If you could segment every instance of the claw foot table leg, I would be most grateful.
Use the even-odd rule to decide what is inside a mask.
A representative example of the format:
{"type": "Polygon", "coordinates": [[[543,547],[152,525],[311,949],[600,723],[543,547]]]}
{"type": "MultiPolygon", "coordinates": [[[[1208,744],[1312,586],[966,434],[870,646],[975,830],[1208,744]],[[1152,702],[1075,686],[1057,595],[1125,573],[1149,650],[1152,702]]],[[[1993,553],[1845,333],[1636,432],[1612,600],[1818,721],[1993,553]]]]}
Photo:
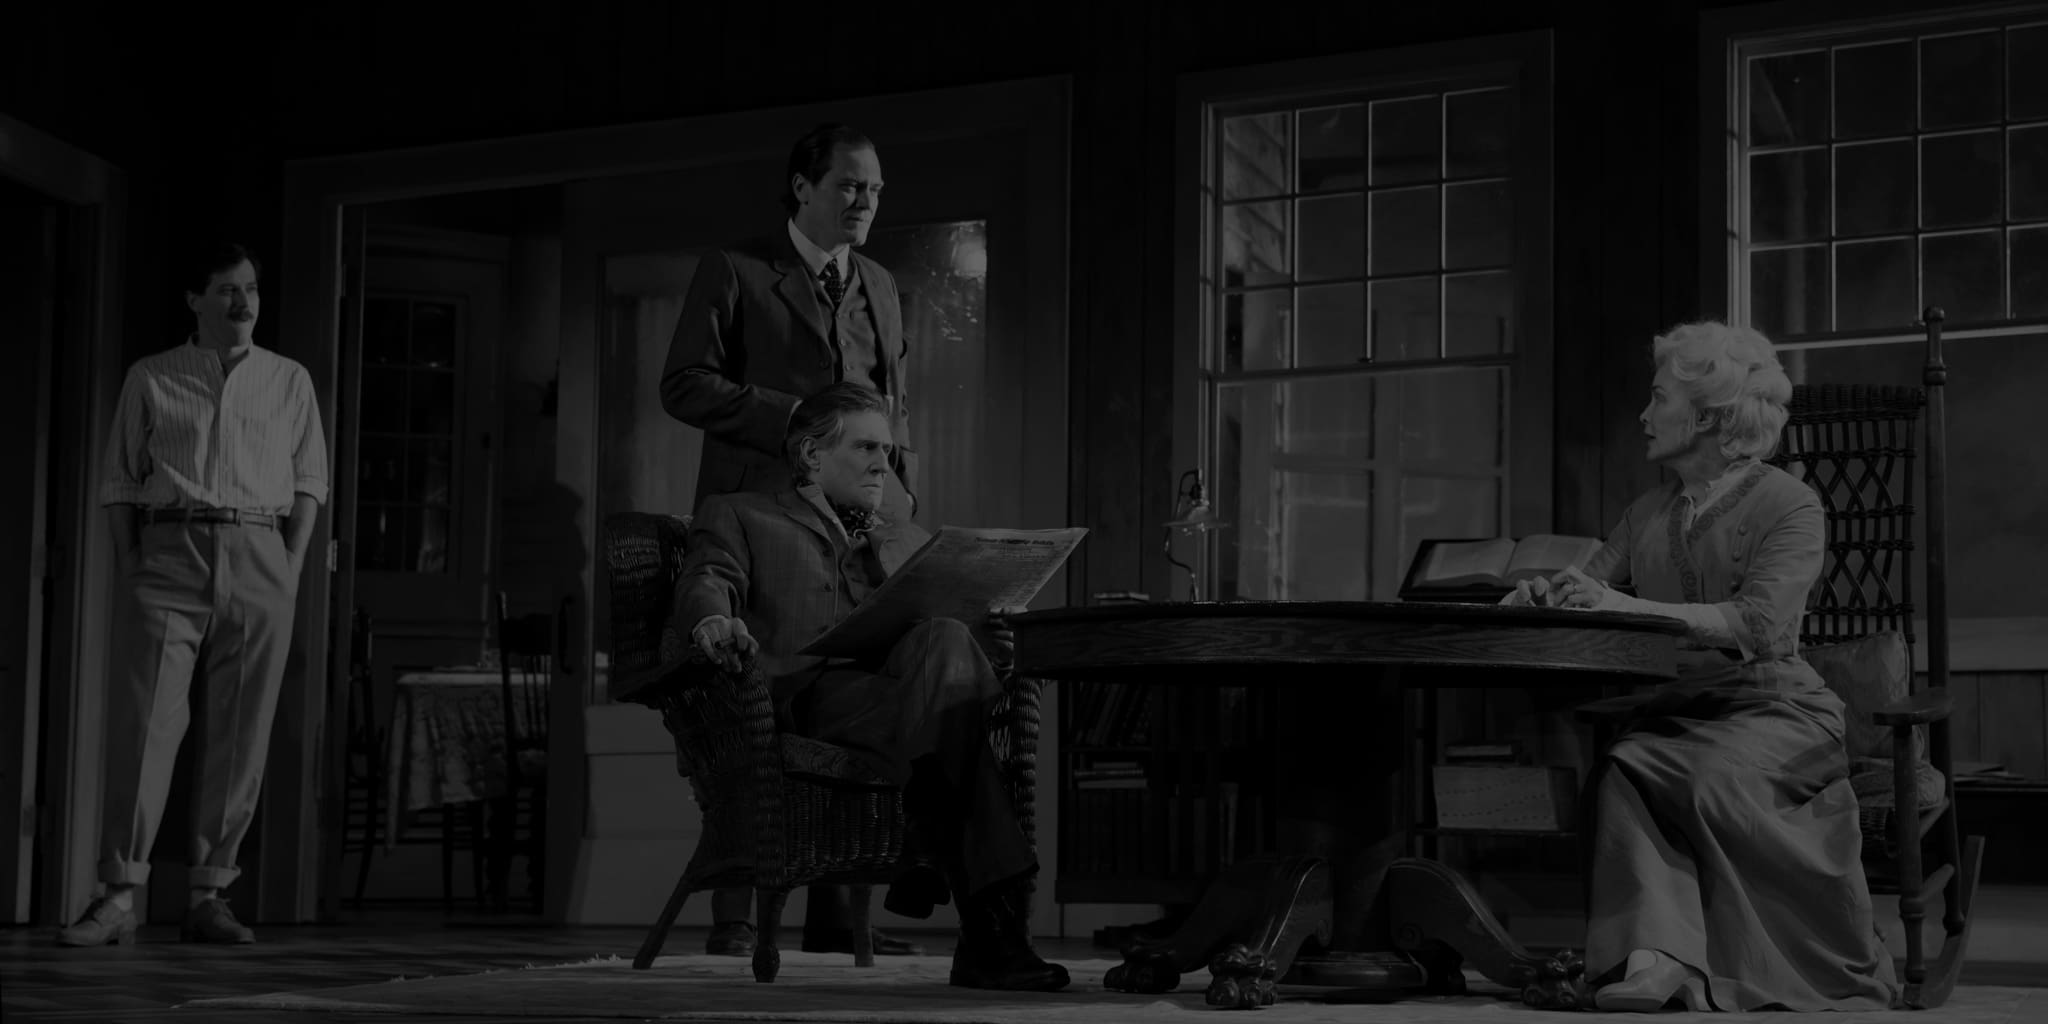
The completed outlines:
{"type": "Polygon", "coordinates": [[[1312,934],[1327,942],[1331,925],[1331,888],[1327,864],[1318,859],[1291,856],[1249,859],[1224,869],[1183,923],[1171,936],[1134,939],[1123,947],[1124,962],[1107,972],[1103,986],[1114,991],[1154,994],[1175,990],[1184,975],[1207,965],[1232,946],[1275,962],[1255,969],[1252,974],[1270,973],[1277,980],[1304,939],[1312,934]]]}
{"type": "Polygon", "coordinates": [[[1520,989],[1523,1002],[1538,1009],[1573,1010],[1592,1006],[1583,960],[1569,950],[1552,957],[1533,954],[1514,941],[1488,911],[1468,882],[1447,866],[1429,860],[1410,858],[1392,862],[1385,877],[1394,945],[1431,965],[1431,988],[1448,984],[1460,961],[1469,961],[1483,976],[1498,984],[1520,989]]]}
{"type": "Polygon", "coordinates": [[[1210,962],[1212,980],[1204,996],[1209,1005],[1230,1009],[1250,1009],[1275,1003],[1275,985],[1287,974],[1303,944],[1312,937],[1319,946],[1328,946],[1333,930],[1332,883],[1328,864],[1320,859],[1292,858],[1283,871],[1271,878],[1262,905],[1239,941],[1231,943],[1210,962]]]}

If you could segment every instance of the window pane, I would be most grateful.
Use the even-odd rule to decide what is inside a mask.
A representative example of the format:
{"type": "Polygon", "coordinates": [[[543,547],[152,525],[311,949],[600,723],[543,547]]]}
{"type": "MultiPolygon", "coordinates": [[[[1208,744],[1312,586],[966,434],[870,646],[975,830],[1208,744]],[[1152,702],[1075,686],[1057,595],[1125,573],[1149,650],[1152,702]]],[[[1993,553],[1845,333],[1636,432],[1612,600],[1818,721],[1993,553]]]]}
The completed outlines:
{"type": "Polygon", "coordinates": [[[1298,290],[1297,366],[1328,366],[1364,362],[1369,351],[1365,328],[1366,287],[1362,282],[1303,287],[1298,290]]]}
{"type": "Polygon", "coordinates": [[[1758,146],[1824,142],[1827,138],[1829,101],[1827,83],[1828,55],[1824,50],[1754,59],[1750,61],[1749,143],[1758,146]]]}
{"type": "Polygon", "coordinates": [[[2048,317],[2048,227],[2014,228],[2009,231],[2012,315],[2017,318],[2048,317]]]}
{"type": "Polygon", "coordinates": [[[1838,330],[1884,327],[1910,329],[1917,317],[1916,284],[1914,273],[1914,241],[1909,238],[1842,244],[1836,248],[1837,293],[1836,326],[1838,330]]]}
{"type": "Polygon", "coordinates": [[[358,501],[367,502],[393,501],[402,499],[405,446],[404,440],[387,437],[364,436],[357,456],[358,501]]]}
{"type": "Polygon", "coordinates": [[[2007,37],[2009,59],[2008,76],[2009,117],[2014,120],[2048,117],[2048,24],[2010,30],[2007,37]]]}
{"type": "Polygon", "coordinates": [[[409,375],[405,370],[366,366],[363,371],[360,397],[361,425],[363,431],[381,433],[403,433],[406,428],[406,385],[409,375]]]}
{"type": "Polygon", "coordinates": [[[1227,372],[1281,368],[1289,364],[1290,343],[1291,289],[1281,288],[1229,295],[1224,299],[1222,368],[1227,372]]]}
{"type": "Polygon", "coordinates": [[[1836,231],[1841,237],[1912,231],[1915,225],[1916,173],[1916,149],[1911,139],[1886,142],[1846,145],[1836,148],[1836,231]]]}
{"type": "Polygon", "coordinates": [[[1768,243],[1826,238],[1828,228],[1829,153],[1825,148],[1799,151],[1752,155],[1751,162],[1750,233],[1751,242],[1768,243]]]}
{"type": "Polygon", "coordinates": [[[408,429],[411,433],[451,436],[455,433],[456,382],[454,373],[415,369],[410,375],[408,394],[409,404],[408,429]]]}
{"type": "Polygon", "coordinates": [[[2010,215],[2013,220],[2031,220],[2048,219],[2048,124],[2010,130],[2010,215]]]}
{"type": "Polygon", "coordinates": [[[1363,472],[1289,472],[1278,475],[1283,526],[1279,538],[1283,553],[1284,579],[1280,600],[1362,601],[1369,598],[1371,574],[1372,490],[1370,474],[1363,472]]]}
{"type": "Polygon", "coordinates": [[[1374,192],[1371,196],[1371,232],[1370,265],[1373,276],[1435,270],[1439,265],[1439,192],[1435,186],[1374,192]]]}
{"type": "Polygon", "coordinates": [[[1439,358],[1439,277],[1428,277],[1375,281],[1370,285],[1371,359],[1380,362],[1439,358]]]}
{"type": "Polygon", "coordinates": [[[1285,193],[1288,180],[1288,112],[1273,113],[1224,119],[1222,125],[1222,155],[1223,198],[1230,199],[1260,197],[1285,193]]]}
{"type": "Polygon", "coordinates": [[[451,483],[452,447],[448,441],[414,439],[409,445],[405,496],[408,501],[447,504],[452,502],[451,483]]]}
{"type": "Polygon", "coordinates": [[[1361,375],[1289,381],[1252,381],[1222,385],[1218,392],[1218,419],[1223,431],[1218,442],[1239,453],[1244,466],[1267,466],[1276,456],[1313,457],[1362,462],[1372,457],[1375,376],[1361,375]]]}
{"type": "Polygon", "coordinates": [[[1466,268],[1504,265],[1510,262],[1513,225],[1510,188],[1506,180],[1447,185],[1445,193],[1445,228],[1444,263],[1447,268],[1466,268]]]}
{"type": "Polygon", "coordinates": [[[1957,135],[1927,137],[1922,140],[1922,226],[1928,228],[1954,227],[1998,222],[2000,217],[2001,139],[1998,130],[1957,135]]]}
{"type": "Polygon", "coordinates": [[[1219,533],[1218,598],[1287,599],[1309,594],[1361,596],[1369,570],[1372,476],[1362,466],[1311,471],[1283,462],[1303,456],[1283,453],[1282,409],[1322,409],[1326,414],[1348,416],[1357,424],[1356,433],[1310,445],[1297,438],[1296,446],[1336,454],[1369,450],[1371,377],[1338,381],[1297,382],[1291,385],[1260,382],[1220,387],[1217,399],[1217,503],[1230,528],[1219,533]],[[1351,580],[1349,592],[1338,585],[1351,580]],[[1320,398],[1308,396],[1320,388],[1320,398]]]}
{"type": "Polygon", "coordinates": [[[449,554],[448,535],[449,514],[447,508],[431,507],[414,510],[418,523],[408,534],[408,540],[416,546],[411,571],[421,573],[441,573],[449,571],[448,558],[449,554]]]}
{"type": "Polygon", "coordinates": [[[1453,358],[1496,354],[1513,351],[1513,274],[1505,270],[1447,276],[1444,280],[1445,306],[1444,317],[1445,355],[1453,358]]]}
{"type": "Polygon", "coordinates": [[[1502,420],[1505,371],[1492,367],[1401,373],[1391,378],[1389,391],[1400,425],[1399,459],[1404,466],[1457,466],[1481,470],[1499,467],[1505,453],[1502,420]]]}
{"type": "Polygon", "coordinates": [[[2001,34],[1994,30],[1961,35],[1922,39],[1920,45],[1921,70],[1920,97],[1921,128],[1928,130],[1997,123],[2003,114],[2001,34]]]}
{"type": "Polygon", "coordinates": [[[1445,176],[1452,179],[1501,175],[1510,173],[1513,94],[1504,88],[1445,96],[1445,176]]]}
{"type": "Polygon", "coordinates": [[[1782,336],[1828,331],[1828,253],[1825,247],[1757,251],[1750,254],[1752,326],[1774,339],[1782,336]]]}
{"type": "Polygon", "coordinates": [[[1283,202],[1266,202],[1225,207],[1222,213],[1222,281],[1228,287],[1278,283],[1290,280],[1292,263],[1287,217],[1289,204],[1283,202]]]}
{"type": "Polygon", "coordinates": [[[401,299],[371,297],[366,300],[363,346],[363,361],[365,365],[403,365],[407,360],[407,325],[408,303],[401,299]]]}
{"type": "Polygon", "coordinates": [[[1842,47],[1835,51],[1835,131],[1838,138],[1854,138],[1912,133],[1915,125],[1915,47],[1909,40],[1881,44],[1842,47]]]}
{"type": "Polygon", "coordinates": [[[1294,456],[1313,456],[1362,462],[1372,456],[1374,403],[1376,376],[1352,376],[1309,379],[1246,388],[1247,400],[1256,402],[1260,390],[1266,391],[1282,428],[1273,450],[1294,456]]]}
{"type": "Polygon", "coordinates": [[[1340,106],[1306,109],[1299,112],[1299,189],[1304,192],[1337,189],[1362,188],[1365,184],[1365,108],[1361,103],[1340,106]]]}
{"type": "Polygon", "coordinates": [[[456,364],[457,321],[458,311],[453,304],[433,302],[418,302],[412,306],[412,328],[410,358],[413,365],[446,368],[454,368],[456,364]]]}
{"type": "Polygon", "coordinates": [[[1371,184],[1382,185],[1437,179],[1441,171],[1441,118],[1439,97],[1433,96],[1376,102],[1371,105],[1371,184]]]}
{"type": "Polygon", "coordinates": [[[1958,235],[1929,237],[1922,239],[1922,271],[1926,304],[1942,307],[1950,322],[1978,322],[2003,318],[2000,295],[2003,278],[1999,234],[1995,230],[1958,235]]]}
{"type": "Polygon", "coordinates": [[[359,505],[356,526],[356,567],[361,570],[376,571],[397,571],[403,569],[403,529],[400,510],[388,505],[367,503],[359,505]]]}
{"type": "Polygon", "coordinates": [[[1365,202],[1362,193],[1336,196],[1302,199],[1297,202],[1297,222],[1300,239],[1300,266],[1298,278],[1303,281],[1363,276],[1365,257],[1364,221],[1365,202]]]}

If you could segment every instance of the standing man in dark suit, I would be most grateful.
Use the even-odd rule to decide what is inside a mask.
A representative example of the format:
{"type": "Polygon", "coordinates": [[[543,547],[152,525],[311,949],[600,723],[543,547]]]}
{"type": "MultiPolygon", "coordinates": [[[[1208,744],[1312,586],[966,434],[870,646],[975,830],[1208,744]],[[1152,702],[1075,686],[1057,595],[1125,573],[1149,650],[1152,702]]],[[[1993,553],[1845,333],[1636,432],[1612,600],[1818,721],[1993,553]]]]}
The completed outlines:
{"type": "MultiPolygon", "coordinates": [[[[906,522],[915,515],[916,455],[908,444],[907,351],[897,287],[887,269],[852,250],[865,242],[884,189],[881,168],[873,142],[846,125],[824,123],[797,140],[789,156],[781,200],[790,220],[772,235],[705,254],[691,280],[660,383],[663,406],[674,418],[706,432],[694,505],[715,494],[781,491],[792,478],[782,441],[799,398],[844,380],[882,395],[895,447],[890,459],[882,514],[906,522]]],[[[803,947],[807,951],[851,951],[850,897],[843,886],[812,886],[808,891],[803,947]]],[[[714,896],[714,926],[706,951],[746,957],[753,949],[747,889],[722,889],[714,896]]],[[[877,954],[915,954],[918,948],[876,932],[873,948],[877,954]]]]}
{"type": "MultiPolygon", "coordinates": [[[[1011,661],[1014,642],[1004,619],[1020,609],[991,609],[988,647],[959,619],[929,619],[909,629],[883,657],[867,660],[828,659],[800,654],[800,649],[838,622],[930,538],[916,524],[880,514],[893,454],[885,400],[866,388],[841,382],[797,405],[786,429],[788,461],[795,470],[775,492],[715,495],[702,504],[690,534],[688,560],[676,587],[674,626],[711,658],[737,670],[743,657],[759,662],[785,728],[847,749],[878,777],[900,787],[959,907],[962,928],[949,979],[956,987],[1053,992],[1069,984],[1069,972],[1036,956],[1029,931],[1031,881],[1039,867],[987,738],[988,714],[1003,691],[994,663],[1011,661]]],[[[934,900],[909,898],[923,886],[896,886],[889,898],[898,911],[926,917],[934,900]]]]}

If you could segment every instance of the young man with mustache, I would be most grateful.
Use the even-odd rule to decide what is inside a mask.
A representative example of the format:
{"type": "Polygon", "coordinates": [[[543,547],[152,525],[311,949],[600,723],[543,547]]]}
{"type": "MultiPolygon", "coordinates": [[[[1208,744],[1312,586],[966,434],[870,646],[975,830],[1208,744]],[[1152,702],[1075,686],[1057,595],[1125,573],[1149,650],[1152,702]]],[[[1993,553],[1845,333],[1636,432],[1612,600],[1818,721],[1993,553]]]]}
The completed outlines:
{"type": "Polygon", "coordinates": [[[137,925],[133,889],[150,879],[150,856],[187,726],[197,724],[188,855],[189,908],[181,932],[186,942],[249,943],[254,934],[238,921],[220,893],[239,875],[235,857],[255,811],[292,630],[298,581],[318,509],[328,494],[326,443],[311,381],[303,366],[252,342],[260,306],[258,261],[242,245],[222,242],[196,250],[183,283],[196,330],[184,344],[137,361],[127,372],[107,444],[99,497],[110,513],[119,575],[107,707],[106,766],[100,872],[104,890],[57,939],[64,946],[92,946],[133,941],[137,925]]]}

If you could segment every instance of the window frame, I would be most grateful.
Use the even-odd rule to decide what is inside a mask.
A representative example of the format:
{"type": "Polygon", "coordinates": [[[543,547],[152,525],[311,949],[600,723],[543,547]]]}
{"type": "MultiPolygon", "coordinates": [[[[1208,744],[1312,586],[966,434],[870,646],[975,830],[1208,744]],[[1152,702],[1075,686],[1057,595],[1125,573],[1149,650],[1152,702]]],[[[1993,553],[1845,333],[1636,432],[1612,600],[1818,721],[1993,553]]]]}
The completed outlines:
{"type": "MultiPolygon", "coordinates": [[[[1699,36],[1701,164],[1700,193],[1700,307],[1703,318],[1727,320],[1740,315],[1746,324],[1749,299],[1742,224],[1749,203],[1743,166],[1744,77],[1737,69],[1746,57],[1841,45],[1909,32],[1943,35],[2048,18],[2048,3],[1915,3],[1908,0],[1789,2],[1704,12],[1699,36]]],[[[1925,343],[1918,319],[1928,304],[1923,301],[1915,311],[1915,322],[1892,328],[1867,328],[1828,332],[1778,343],[1787,352],[1883,344],[1925,343]]],[[[1945,340],[2048,334],[2048,318],[2008,318],[1996,324],[1944,327],[1945,340]]],[[[1917,240],[1931,233],[1916,227],[1912,236],[1917,240]]],[[[1835,284],[1831,267],[1829,285],[1832,294],[1835,284]]]]}
{"type": "MultiPolygon", "coordinates": [[[[1546,30],[1368,51],[1181,75],[1175,125],[1173,384],[1172,464],[1175,475],[1199,466],[1206,486],[1217,480],[1215,440],[1217,386],[1208,361],[1219,327],[1211,274],[1218,229],[1214,189],[1221,188],[1216,129],[1223,114],[1250,109],[1299,108],[1409,90],[1458,91],[1506,84],[1518,93],[1513,156],[1508,175],[1513,182],[1515,236],[1512,252],[1515,349],[1505,355],[1380,364],[1376,368],[1506,366],[1510,382],[1503,409],[1503,532],[1515,536],[1549,531],[1554,517],[1554,333],[1553,36],[1546,30]]],[[[1194,539],[1174,540],[1177,554],[1187,560],[1198,544],[1203,593],[1215,593],[1222,531],[1209,531],[1194,539]]],[[[1230,380],[1289,380],[1351,375],[1354,367],[1230,373],[1230,380]]],[[[1388,529],[1374,513],[1374,559],[1385,557],[1388,529]]],[[[1178,573],[1170,579],[1171,596],[1180,594],[1185,582],[1178,573]]],[[[1410,553],[1393,551],[1402,572],[1410,553]]]]}

